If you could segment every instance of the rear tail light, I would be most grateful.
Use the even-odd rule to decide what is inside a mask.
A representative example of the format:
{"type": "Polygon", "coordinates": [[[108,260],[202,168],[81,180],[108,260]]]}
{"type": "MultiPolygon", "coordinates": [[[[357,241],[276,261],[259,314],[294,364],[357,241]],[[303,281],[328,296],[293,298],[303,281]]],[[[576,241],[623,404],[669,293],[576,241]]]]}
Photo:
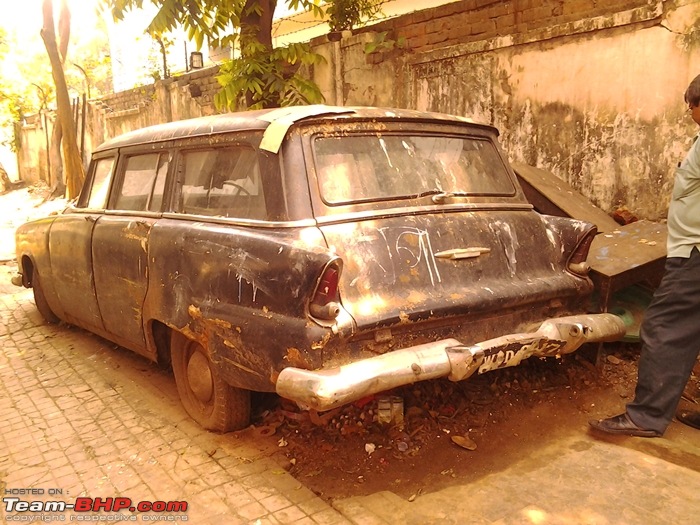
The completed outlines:
{"type": "Polygon", "coordinates": [[[341,263],[340,259],[336,259],[328,264],[324,269],[318,281],[312,298],[309,304],[309,311],[311,315],[319,319],[326,320],[333,320],[340,314],[340,308],[338,287],[341,270],[341,263]]]}
{"type": "Polygon", "coordinates": [[[569,259],[567,267],[574,274],[582,276],[587,276],[590,270],[590,267],[586,260],[592,243],[597,233],[597,229],[595,227],[588,230],[577,246],[569,259]]]}

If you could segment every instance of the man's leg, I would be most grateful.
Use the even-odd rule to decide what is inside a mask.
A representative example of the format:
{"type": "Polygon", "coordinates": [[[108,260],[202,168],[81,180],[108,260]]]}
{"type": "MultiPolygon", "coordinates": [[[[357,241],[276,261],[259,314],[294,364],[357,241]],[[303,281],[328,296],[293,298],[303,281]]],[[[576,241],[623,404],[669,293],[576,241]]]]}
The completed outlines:
{"type": "Polygon", "coordinates": [[[673,417],[700,350],[700,252],[695,248],[688,259],[672,258],[667,261],[665,274],[651,304],[647,310],[642,326],[641,335],[643,345],[639,363],[638,380],[634,400],[627,405],[627,414],[637,426],[663,433],[673,417]]]}

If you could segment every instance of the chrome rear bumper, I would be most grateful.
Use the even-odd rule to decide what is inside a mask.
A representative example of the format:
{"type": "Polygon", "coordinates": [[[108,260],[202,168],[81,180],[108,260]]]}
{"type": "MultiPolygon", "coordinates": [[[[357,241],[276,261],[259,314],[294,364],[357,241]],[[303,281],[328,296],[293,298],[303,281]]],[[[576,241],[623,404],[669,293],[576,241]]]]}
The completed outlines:
{"type": "Polygon", "coordinates": [[[443,377],[456,381],[466,379],[476,372],[482,373],[492,370],[516,365],[530,356],[547,357],[571,353],[585,343],[612,341],[622,338],[625,334],[625,325],[620,317],[606,313],[573,316],[549,319],[543,322],[535,332],[511,334],[467,346],[455,339],[445,339],[398,350],[331,369],[313,371],[291,367],[281,370],[276,385],[276,391],[281,396],[295,401],[304,407],[321,411],[341,406],[366,396],[416,382],[443,377]]]}

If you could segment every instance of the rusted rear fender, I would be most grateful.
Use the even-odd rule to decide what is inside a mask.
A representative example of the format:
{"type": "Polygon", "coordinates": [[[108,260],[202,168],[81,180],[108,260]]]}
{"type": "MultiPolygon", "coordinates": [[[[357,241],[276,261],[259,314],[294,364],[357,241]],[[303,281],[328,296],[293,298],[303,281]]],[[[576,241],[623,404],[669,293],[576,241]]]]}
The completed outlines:
{"type": "Polygon", "coordinates": [[[305,229],[271,230],[163,219],[153,226],[149,240],[149,286],[144,307],[144,319],[155,319],[200,341],[210,351],[213,362],[222,364],[226,379],[233,385],[258,390],[273,390],[276,373],[293,362],[305,366],[320,366],[321,357],[318,343],[331,329],[314,323],[308,316],[308,301],[325,266],[336,257],[322,245],[322,238],[310,228],[305,229]]]}
{"type": "Polygon", "coordinates": [[[581,254],[584,260],[593,238],[597,232],[597,228],[594,224],[587,222],[564,217],[545,215],[540,215],[544,223],[548,236],[553,244],[558,247],[559,254],[561,255],[560,263],[562,267],[567,267],[572,254],[580,247],[585,252],[581,254]],[[585,246],[580,246],[583,242],[588,242],[585,246]]]}

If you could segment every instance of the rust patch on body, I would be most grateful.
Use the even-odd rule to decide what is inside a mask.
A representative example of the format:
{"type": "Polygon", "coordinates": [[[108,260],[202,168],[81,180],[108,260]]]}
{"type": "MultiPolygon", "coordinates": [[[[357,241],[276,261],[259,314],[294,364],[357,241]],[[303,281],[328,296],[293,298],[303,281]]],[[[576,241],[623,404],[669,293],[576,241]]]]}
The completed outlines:
{"type": "Polygon", "coordinates": [[[321,340],[312,342],[311,345],[312,350],[321,350],[325,348],[332,336],[331,332],[326,332],[321,340]]]}
{"type": "Polygon", "coordinates": [[[261,370],[270,370],[270,364],[264,355],[246,351],[246,348],[241,339],[241,327],[221,319],[207,318],[198,306],[190,305],[187,312],[193,320],[180,330],[185,335],[201,344],[206,350],[214,362],[223,365],[229,370],[236,369],[252,376],[263,378],[264,374],[261,370]],[[213,345],[223,345],[225,350],[218,346],[218,351],[214,351],[213,345]]]}
{"type": "Polygon", "coordinates": [[[300,368],[309,369],[310,368],[310,364],[304,357],[302,353],[299,349],[292,347],[288,347],[284,360],[292,366],[300,368]]]}
{"type": "Polygon", "coordinates": [[[232,329],[232,325],[230,322],[219,319],[204,318],[201,312],[201,309],[191,304],[188,308],[188,312],[190,316],[195,320],[204,322],[208,325],[211,325],[228,330],[232,329]]]}

